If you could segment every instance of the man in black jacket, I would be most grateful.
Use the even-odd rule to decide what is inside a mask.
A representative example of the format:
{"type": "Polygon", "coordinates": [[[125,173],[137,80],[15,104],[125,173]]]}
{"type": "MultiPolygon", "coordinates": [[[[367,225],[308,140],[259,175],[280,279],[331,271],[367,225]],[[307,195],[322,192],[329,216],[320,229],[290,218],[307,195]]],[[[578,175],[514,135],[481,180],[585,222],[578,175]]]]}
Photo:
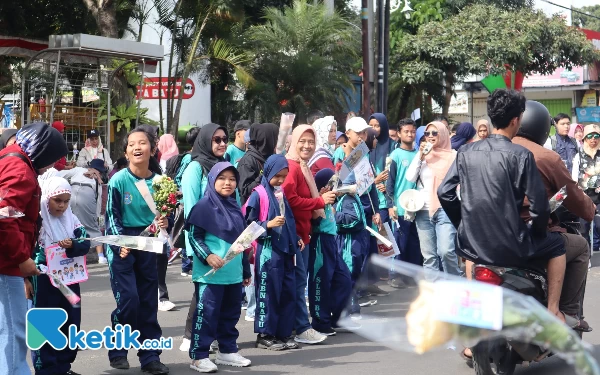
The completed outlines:
{"type": "Polygon", "coordinates": [[[550,211],[546,190],[539,173],[532,153],[523,147],[510,142],[518,132],[526,100],[522,94],[512,90],[496,90],[487,100],[488,113],[495,130],[487,139],[463,146],[438,191],[440,203],[450,219],[458,229],[458,254],[474,263],[501,266],[548,268],[548,309],[563,321],[565,316],[558,310],[566,264],[564,241],[558,233],[547,233],[550,211]],[[526,196],[529,199],[530,226],[522,220],[520,214],[526,196]],[[461,200],[458,199],[457,190],[459,184],[461,200]]]}

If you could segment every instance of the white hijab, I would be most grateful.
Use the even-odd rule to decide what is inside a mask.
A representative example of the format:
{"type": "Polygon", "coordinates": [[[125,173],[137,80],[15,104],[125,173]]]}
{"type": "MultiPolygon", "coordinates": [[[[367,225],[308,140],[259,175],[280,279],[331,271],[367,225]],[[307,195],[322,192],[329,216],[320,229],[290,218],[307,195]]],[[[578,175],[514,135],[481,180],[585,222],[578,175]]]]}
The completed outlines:
{"type": "Polygon", "coordinates": [[[69,238],[75,238],[74,230],[82,226],[80,222],[73,213],[70,206],[65,211],[62,216],[58,217],[52,216],[49,212],[48,204],[51,197],[66,193],[71,194],[71,187],[66,179],[59,177],[50,177],[40,181],[42,193],[40,208],[40,213],[43,221],[39,239],[40,245],[45,248],[50,246],[53,242],[57,242],[69,238]]]}

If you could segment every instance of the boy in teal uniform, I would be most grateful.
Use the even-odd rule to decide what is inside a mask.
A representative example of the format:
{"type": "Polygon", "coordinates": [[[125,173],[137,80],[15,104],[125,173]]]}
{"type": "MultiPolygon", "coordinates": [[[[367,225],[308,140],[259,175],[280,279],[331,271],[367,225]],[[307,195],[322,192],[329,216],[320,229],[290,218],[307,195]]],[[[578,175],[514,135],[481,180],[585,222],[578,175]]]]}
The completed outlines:
{"type": "Polygon", "coordinates": [[[234,130],[235,134],[235,138],[234,143],[228,146],[224,156],[225,160],[233,164],[233,166],[237,168],[239,160],[243,157],[246,152],[246,146],[245,135],[249,128],[251,123],[247,120],[239,120],[235,125],[234,130]]]}
{"type": "MultiPolygon", "coordinates": [[[[404,220],[404,210],[399,203],[399,198],[402,193],[407,190],[416,188],[416,184],[408,181],[405,177],[406,172],[413,159],[417,155],[417,151],[413,146],[416,133],[416,127],[414,121],[410,119],[403,119],[398,123],[400,140],[399,148],[392,152],[390,156],[392,161],[386,186],[386,200],[389,216],[393,220],[397,220],[400,228],[396,228],[394,235],[401,252],[397,259],[417,265],[422,265],[422,258],[418,236],[415,221],[411,222],[404,220]]],[[[398,278],[397,279],[392,271],[390,273],[388,284],[397,288],[403,286],[403,282],[398,278]]]]}

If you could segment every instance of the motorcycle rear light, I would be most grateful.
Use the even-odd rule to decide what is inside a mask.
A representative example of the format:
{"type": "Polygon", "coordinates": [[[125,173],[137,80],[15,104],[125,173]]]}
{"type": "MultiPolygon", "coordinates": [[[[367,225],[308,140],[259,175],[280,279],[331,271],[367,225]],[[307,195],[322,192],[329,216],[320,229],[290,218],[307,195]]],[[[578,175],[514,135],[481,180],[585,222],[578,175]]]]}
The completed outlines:
{"type": "Polygon", "coordinates": [[[502,278],[493,271],[487,268],[481,267],[477,267],[475,270],[475,280],[486,283],[494,285],[500,286],[503,282],[502,278]]]}

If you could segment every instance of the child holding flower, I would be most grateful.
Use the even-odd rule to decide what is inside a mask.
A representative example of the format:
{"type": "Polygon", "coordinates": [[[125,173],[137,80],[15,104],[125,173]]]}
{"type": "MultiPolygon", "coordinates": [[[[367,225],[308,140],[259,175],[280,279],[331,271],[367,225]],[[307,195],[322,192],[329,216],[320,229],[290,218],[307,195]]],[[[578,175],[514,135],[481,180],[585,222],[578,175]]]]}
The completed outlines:
{"type": "Polygon", "coordinates": [[[249,285],[251,274],[248,261],[244,255],[237,256],[226,264],[223,259],[231,246],[245,229],[244,217],[236,200],[233,196],[239,180],[239,174],[230,162],[217,162],[208,173],[208,181],[204,196],[192,209],[185,224],[194,258],[192,279],[197,297],[197,304],[192,322],[192,341],[189,352],[192,361],[190,368],[199,372],[215,372],[218,364],[240,367],[250,366],[251,361],[239,355],[236,342],[239,334],[236,328],[241,312],[242,290],[241,285],[249,285]],[[209,360],[210,345],[214,340],[218,340],[219,348],[216,357],[216,364],[209,360]],[[211,275],[207,275],[212,269],[219,270],[211,275]]]}

